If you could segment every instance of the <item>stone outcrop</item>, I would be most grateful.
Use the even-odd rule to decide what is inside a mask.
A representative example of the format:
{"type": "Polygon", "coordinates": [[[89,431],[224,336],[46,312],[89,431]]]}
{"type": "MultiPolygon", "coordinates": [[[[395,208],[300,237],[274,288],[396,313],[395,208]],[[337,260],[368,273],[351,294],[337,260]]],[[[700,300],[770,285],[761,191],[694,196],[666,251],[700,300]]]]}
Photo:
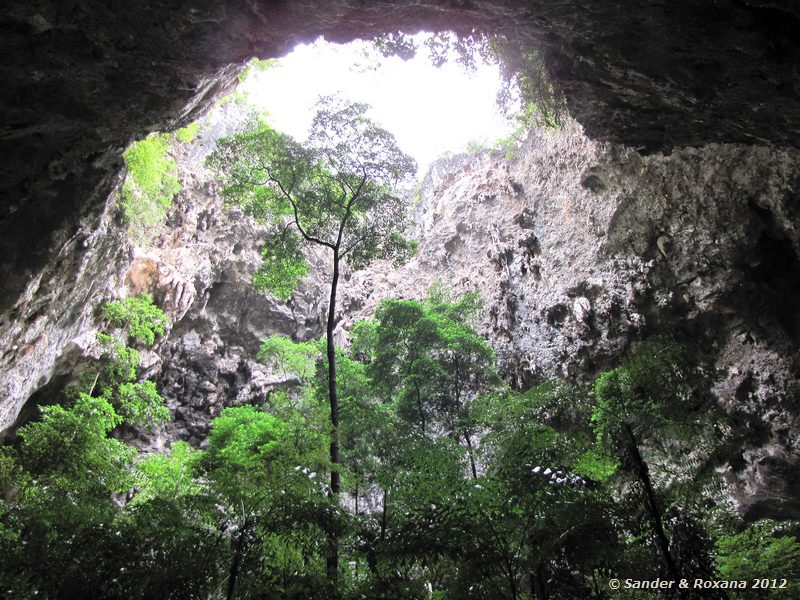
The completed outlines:
{"type": "MultiPolygon", "coordinates": [[[[634,340],[662,332],[703,346],[716,357],[720,372],[715,392],[731,420],[719,426],[746,432],[717,463],[741,512],[751,517],[800,515],[800,491],[791,473],[799,466],[798,418],[795,406],[799,394],[798,315],[791,291],[800,288],[800,236],[792,214],[797,210],[796,181],[800,174],[800,151],[731,145],[678,149],[668,156],[643,157],[631,149],[591,141],[574,125],[565,130],[535,132],[511,160],[489,152],[452,157],[435,163],[418,189],[413,234],[420,244],[418,257],[399,268],[379,263],[364,271],[345,273],[341,288],[338,338],[345,343],[350,326],[371,314],[380,299],[387,297],[421,298],[435,280],[460,291],[478,290],[487,303],[479,327],[498,353],[498,365],[511,384],[522,389],[552,376],[583,382],[616,365],[634,340]]],[[[254,294],[250,279],[260,259],[258,249],[264,230],[237,212],[223,209],[191,148],[184,152],[185,188],[170,217],[170,228],[149,255],[160,269],[179,274],[171,280],[186,283],[158,288],[160,277],[151,277],[156,294],[166,301],[189,286],[194,300],[187,310],[172,309],[176,324],[148,365],[177,418],[166,434],[201,442],[211,419],[225,404],[264,403],[271,391],[295,383],[254,360],[260,339],[274,332],[305,340],[322,335],[325,306],[325,255],[312,255],[313,274],[287,304],[254,294]]]]}

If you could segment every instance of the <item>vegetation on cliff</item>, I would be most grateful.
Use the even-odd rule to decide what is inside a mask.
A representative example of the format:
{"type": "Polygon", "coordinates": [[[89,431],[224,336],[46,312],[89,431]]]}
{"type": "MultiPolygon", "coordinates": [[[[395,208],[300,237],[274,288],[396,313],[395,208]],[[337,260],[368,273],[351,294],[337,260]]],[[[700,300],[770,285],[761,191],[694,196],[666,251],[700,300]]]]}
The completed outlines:
{"type": "Polygon", "coordinates": [[[182,189],[177,177],[177,166],[175,160],[169,156],[172,135],[168,134],[152,134],[146,138],[131,145],[123,155],[128,172],[121,190],[121,204],[130,237],[137,243],[144,246],[149,245],[151,239],[163,226],[166,214],[174,197],[182,189]]]}

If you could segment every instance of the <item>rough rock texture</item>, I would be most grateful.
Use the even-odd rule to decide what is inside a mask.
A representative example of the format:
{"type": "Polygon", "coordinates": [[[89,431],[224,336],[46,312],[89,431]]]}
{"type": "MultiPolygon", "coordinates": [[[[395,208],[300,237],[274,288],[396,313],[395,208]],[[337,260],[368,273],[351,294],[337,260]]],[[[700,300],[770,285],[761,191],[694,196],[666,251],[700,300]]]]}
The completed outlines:
{"type": "Polygon", "coordinates": [[[377,300],[387,295],[418,297],[435,277],[464,290],[479,289],[487,302],[483,329],[498,353],[501,370],[520,388],[550,376],[584,379],[616,364],[631,341],[645,335],[666,333],[702,344],[717,356],[722,375],[716,390],[734,426],[747,432],[733,456],[722,467],[739,509],[749,517],[800,515],[800,489],[793,474],[800,466],[798,403],[800,399],[800,319],[796,299],[800,286],[800,231],[797,226],[800,153],[733,145],[710,145],[701,149],[680,149],[667,156],[642,157],[629,149],[590,141],[575,130],[535,134],[514,162],[488,156],[459,157],[451,164],[437,164],[424,182],[416,217],[420,257],[399,270],[378,268],[351,276],[344,304],[359,308],[359,315],[369,314],[377,300]]]}
{"type": "Polygon", "coordinates": [[[130,292],[149,291],[175,322],[167,338],[149,353],[145,373],[156,380],[175,418],[150,446],[158,447],[164,439],[182,438],[200,445],[205,439],[211,419],[226,405],[264,402],[270,391],[296,381],[257,362],[255,357],[262,339],[274,333],[305,339],[318,337],[323,330],[327,296],[320,278],[309,279],[287,303],[253,292],[251,276],[261,261],[260,250],[267,230],[237,210],[224,208],[212,175],[203,165],[204,159],[214,149],[217,138],[232,132],[247,115],[236,104],[230,104],[213,111],[203,122],[203,131],[192,144],[175,144],[183,190],[175,200],[164,232],[147,252],[140,252],[133,262],[126,279],[130,292]]]}
{"type": "Polygon", "coordinates": [[[294,44],[323,35],[337,42],[394,30],[483,28],[545,49],[550,70],[565,87],[573,112],[593,136],[655,151],[681,145],[719,141],[797,145],[800,122],[798,55],[800,23],[797,6],[789,0],[648,1],[618,0],[604,2],[496,0],[457,2],[442,0],[364,2],[352,0],[324,2],[247,0],[128,3],[92,0],[66,2],[9,0],[0,15],[0,77],[0,156],[0,329],[12,319],[32,317],[21,312],[27,288],[55,262],[64,241],[81,234],[86,218],[97,219],[113,185],[122,149],[133,139],[151,131],[185,124],[206,110],[211,100],[230,86],[241,63],[250,56],[273,57],[287,52],[294,44]]]}
{"type": "Polygon", "coordinates": [[[111,208],[117,200],[114,196],[108,198],[102,214],[98,217],[92,214],[81,215],[77,231],[67,238],[65,232],[60,232],[61,240],[53,255],[52,262],[48,263],[29,281],[14,307],[3,316],[0,326],[0,401],[0,433],[15,421],[25,402],[37,391],[43,389],[51,382],[57,388],[94,344],[94,328],[98,299],[118,296],[122,291],[121,282],[129,261],[130,247],[124,227],[114,216],[118,213],[111,208]]]}
{"type": "MultiPolygon", "coordinates": [[[[750,518],[800,516],[800,490],[792,474],[800,465],[798,402],[800,395],[800,313],[793,299],[800,288],[800,234],[796,221],[800,151],[720,144],[644,158],[630,149],[591,141],[575,126],[564,131],[535,133],[511,162],[492,154],[462,155],[435,163],[420,187],[413,234],[420,242],[419,256],[399,269],[380,263],[365,271],[345,273],[339,298],[343,314],[336,330],[342,343],[354,321],[370,315],[378,301],[386,296],[421,298],[432,281],[439,280],[461,291],[478,289],[487,302],[480,328],[496,348],[500,370],[520,389],[551,376],[585,381],[616,364],[634,339],[662,332],[698,342],[716,355],[721,375],[716,390],[731,419],[729,425],[746,432],[719,466],[740,511],[750,518]]],[[[166,278],[152,277],[153,289],[169,308],[180,306],[172,297],[195,298],[188,307],[172,309],[177,322],[148,366],[176,414],[176,422],[166,434],[200,442],[211,418],[226,404],[263,403],[272,389],[293,383],[254,360],[259,338],[275,332],[305,340],[322,334],[325,291],[325,255],[313,255],[314,274],[288,304],[253,294],[249,280],[258,263],[258,246],[262,230],[235,211],[224,210],[196,162],[203,149],[184,152],[185,189],[171,216],[171,228],[149,255],[159,271],[174,274],[166,278]]]]}

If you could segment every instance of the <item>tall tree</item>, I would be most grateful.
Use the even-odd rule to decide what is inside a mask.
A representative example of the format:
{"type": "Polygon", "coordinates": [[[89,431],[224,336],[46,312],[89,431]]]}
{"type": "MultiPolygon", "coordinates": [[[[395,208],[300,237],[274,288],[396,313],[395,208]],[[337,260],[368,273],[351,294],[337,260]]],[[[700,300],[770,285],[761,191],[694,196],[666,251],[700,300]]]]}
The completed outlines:
{"type": "Polygon", "coordinates": [[[394,403],[401,418],[417,427],[424,437],[439,430],[466,444],[473,477],[477,477],[474,442],[475,432],[469,416],[469,401],[479,393],[496,387],[500,381],[493,365],[494,354],[487,342],[479,336],[469,320],[480,310],[482,304],[477,294],[471,292],[452,300],[444,290],[434,288],[425,302],[410,300],[384,300],[378,305],[373,326],[362,325],[357,329],[354,344],[357,350],[365,349],[372,356],[367,371],[374,382],[377,392],[388,402],[394,403]]]}
{"type": "MultiPolygon", "coordinates": [[[[393,188],[401,179],[415,171],[414,160],[400,150],[393,136],[366,117],[367,104],[345,103],[329,98],[322,98],[307,142],[302,144],[260,122],[251,131],[221,140],[216,151],[209,158],[209,164],[224,180],[223,195],[228,201],[242,206],[259,221],[273,224],[274,231],[263,248],[263,263],[253,279],[257,289],[287,299],[308,270],[303,252],[304,245],[315,245],[329,250],[332,269],[326,329],[330,421],[331,498],[335,502],[340,491],[339,456],[339,407],[334,339],[337,291],[342,263],[345,259],[352,268],[361,268],[374,259],[389,258],[402,262],[414,248],[402,235],[406,222],[406,203],[393,194],[393,188]]],[[[332,535],[328,560],[328,578],[335,580],[338,572],[338,542],[332,535]]]]}
{"type": "Polygon", "coordinates": [[[675,454],[675,447],[681,455],[671,457],[675,463],[680,462],[684,471],[691,471],[691,450],[704,449],[708,452],[714,443],[710,438],[718,411],[708,393],[713,377],[713,368],[687,348],[665,338],[653,338],[639,344],[622,366],[605,373],[595,382],[594,389],[597,402],[591,421],[600,446],[619,458],[622,471],[631,475],[640,487],[644,509],[651,523],[654,541],[661,558],[664,571],[669,578],[677,580],[681,575],[681,566],[675,559],[665,523],[664,510],[652,472],[652,457],[662,454],[675,454]]]}

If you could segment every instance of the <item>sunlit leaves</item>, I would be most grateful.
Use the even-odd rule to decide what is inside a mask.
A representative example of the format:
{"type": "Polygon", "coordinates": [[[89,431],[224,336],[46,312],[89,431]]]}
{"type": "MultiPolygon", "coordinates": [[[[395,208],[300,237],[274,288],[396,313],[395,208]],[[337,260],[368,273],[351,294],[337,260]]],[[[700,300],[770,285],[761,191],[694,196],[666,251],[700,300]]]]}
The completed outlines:
{"type": "Polygon", "coordinates": [[[257,357],[261,361],[279,368],[285,377],[296,376],[302,381],[310,379],[314,374],[315,362],[321,350],[316,343],[296,342],[284,336],[272,335],[262,341],[257,357]]]}
{"type": "Polygon", "coordinates": [[[116,326],[125,329],[135,341],[146,346],[150,346],[154,343],[156,336],[164,334],[168,319],[162,310],[155,305],[152,298],[149,294],[143,292],[138,295],[127,297],[117,301],[109,301],[103,305],[103,316],[116,326]]]}
{"type": "Polygon", "coordinates": [[[314,244],[334,249],[355,268],[361,268],[373,260],[383,258],[406,260],[416,247],[401,235],[407,221],[406,204],[393,193],[392,187],[416,169],[413,160],[401,151],[390,133],[376,125],[365,116],[366,105],[355,103],[349,104],[326,98],[320,101],[307,144],[302,144],[260,122],[251,130],[220,141],[218,148],[208,159],[208,163],[223,179],[223,195],[229,203],[239,205],[261,222],[272,223],[277,232],[268,239],[263,252],[264,263],[255,276],[256,289],[287,299],[307,271],[302,253],[303,244],[314,244]]]}
{"type": "Polygon", "coordinates": [[[137,492],[133,500],[135,504],[140,504],[157,497],[172,500],[199,493],[203,488],[195,479],[196,464],[201,455],[199,451],[191,447],[186,442],[178,441],[172,445],[168,454],[152,454],[141,460],[137,466],[138,475],[137,486],[137,492]]]}
{"type": "Polygon", "coordinates": [[[796,597],[798,584],[797,579],[800,575],[800,543],[797,538],[786,534],[776,523],[765,520],[751,524],[739,533],[721,536],[716,543],[716,562],[721,579],[740,580],[749,580],[767,578],[787,579],[789,583],[786,590],[773,590],[771,597],[782,598],[796,597]]]}
{"type": "Polygon", "coordinates": [[[148,425],[166,422],[170,417],[169,409],[164,404],[164,400],[158,392],[154,383],[150,380],[142,382],[127,382],[120,384],[115,393],[115,398],[120,412],[126,422],[136,425],[148,425]]]}
{"type": "Polygon", "coordinates": [[[80,394],[73,407],[51,406],[43,408],[42,420],[25,425],[18,434],[23,441],[20,451],[22,463],[28,471],[38,478],[43,478],[60,487],[85,490],[99,493],[126,490],[131,481],[129,463],[135,453],[134,449],[113,438],[108,437],[108,433],[123,421],[106,399],[80,394]]]}
{"type": "Polygon", "coordinates": [[[302,239],[291,230],[284,228],[281,232],[268,237],[262,249],[262,262],[254,274],[253,279],[254,286],[257,291],[271,294],[280,299],[287,300],[308,272],[309,268],[301,248],[302,239]]]}
{"type": "Polygon", "coordinates": [[[134,143],[124,152],[123,157],[128,168],[128,173],[122,187],[122,205],[129,233],[136,243],[148,245],[153,235],[159,232],[163,225],[167,210],[171,206],[173,198],[182,189],[177,177],[177,164],[169,155],[169,144],[171,137],[167,134],[152,134],[146,138],[134,143]]]}
{"type": "Polygon", "coordinates": [[[203,460],[211,465],[223,465],[232,472],[253,473],[266,468],[271,460],[281,451],[280,442],[285,432],[285,428],[281,422],[273,416],[250,406],[228,407],[215,419],[213,427],[208,439],[208,449],[203,460]]]}
{"type": "Polygon", "coordinates": [[[598,481],[605,481],[615,473],[619,467],[619,461],[612,457],[595,449],[591,449],[582,455],[573,468],[573,472],[579,475],[598,481]]]}

